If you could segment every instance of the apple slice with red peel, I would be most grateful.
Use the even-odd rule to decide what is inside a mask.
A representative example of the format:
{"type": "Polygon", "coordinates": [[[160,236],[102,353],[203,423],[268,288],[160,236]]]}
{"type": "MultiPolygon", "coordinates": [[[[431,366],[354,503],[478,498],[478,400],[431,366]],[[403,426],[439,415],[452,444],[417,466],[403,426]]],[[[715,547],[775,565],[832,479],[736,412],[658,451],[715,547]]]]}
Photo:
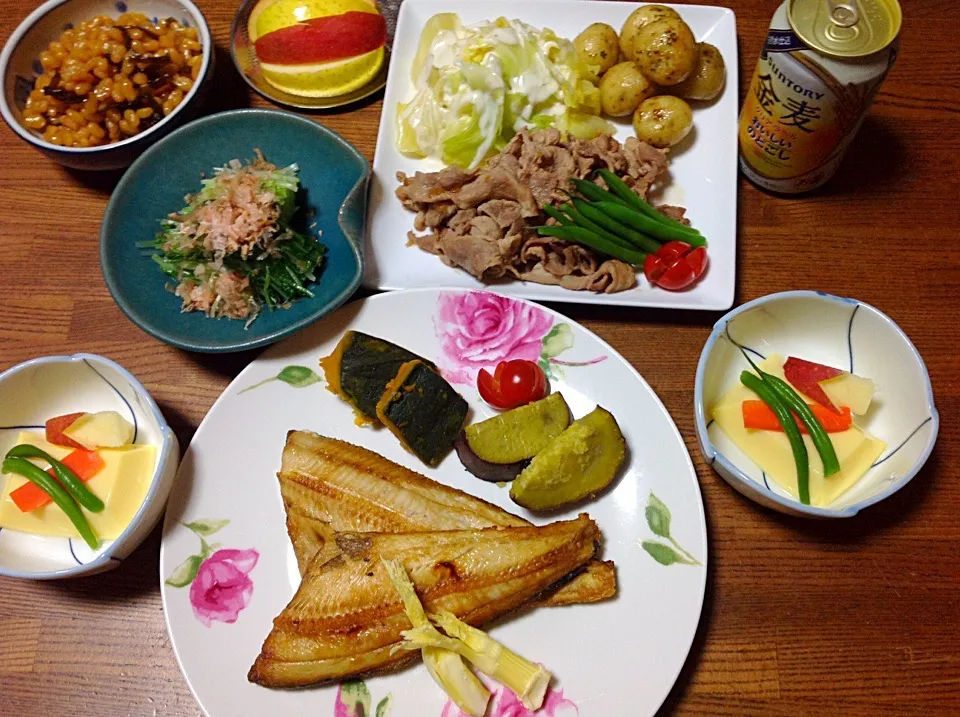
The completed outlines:
{"type": "Polygon", "coordinates": [[[817,403],[838,413],[839,409],[835,406],[819,384],[823,381],[843,375],[847,372],[835,368],[793,357],[788,357],[783,367],[785,377],[796,389],[817,403]]]}
{"type": "Polygon", "coordinates": [[[64,431],[72,425],[80,418],[86,415],[85,411],[58,416],[48,419],[45,424],[45,438],[47,442],[55,445],[77,449],[86,449],[84,446],[66,435],[64,431]]]}
{"type": "Polygon", "coordinates": [[[351,11],[343,14],[309,19],[294,25],[276,30],[260,37],[254,44],[258,59],[263,63],[286,65],[313,64],[332,61],[366,54],[383,46],[386,41],[385,19],[379,14],[351,11]]]}

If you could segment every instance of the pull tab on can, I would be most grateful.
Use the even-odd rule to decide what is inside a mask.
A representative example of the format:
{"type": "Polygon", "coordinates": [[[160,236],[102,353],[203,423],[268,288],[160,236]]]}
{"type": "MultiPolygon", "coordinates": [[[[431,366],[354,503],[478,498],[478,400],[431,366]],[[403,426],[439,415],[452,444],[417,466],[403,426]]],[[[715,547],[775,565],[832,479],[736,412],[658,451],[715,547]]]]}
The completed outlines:
{"type": "Polygon", "coordinates": [[[856,25],[859,19],[859,12],[856,6],[855,2],[839,2],[836,0],[827,0],[830,16],[833,23],[840,27],[850,27],[856,25]]]}
{"type": "Polygon", "coordinates": [[[864,57],[880,51],[889,46],[898,35],[902,21],[902,12],[896,0],[789,0],[787,13],[790,25],[796,35],[812,50],[831,57],[844,58],[864,57]]]}

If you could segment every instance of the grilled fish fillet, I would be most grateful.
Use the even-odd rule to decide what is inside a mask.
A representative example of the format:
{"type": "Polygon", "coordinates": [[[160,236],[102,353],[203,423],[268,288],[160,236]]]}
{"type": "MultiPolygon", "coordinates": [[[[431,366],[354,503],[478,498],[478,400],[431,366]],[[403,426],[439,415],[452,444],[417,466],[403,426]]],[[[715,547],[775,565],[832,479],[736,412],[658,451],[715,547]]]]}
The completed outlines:
{"type": "Polygon", "coordinates": [[[500,617],[544,592],[591,560],[599,547],[600,533],[595,523],[585,514],[576,519],[542,526],[498,527],[452,531],[404,533],[400,534],[336,532],[316,555],[291,602],[274,621],[274,626],[247,677],[251,682],[270,687],[296,687],[393,670],[415,658],[417,651],[394,650],[402,641],[401,632],[412,628],[397,592],[380,559],[399,559],[408,573],[427,611],[448,610],[475,627],[500,617]]]}
{"type": "MultiPolygon", "coordinates": [[[[278,476],[287,516],[288,533],[296,553],[301,574],[305,572],[313,557],[323,545],[329,531],[411,532],[490,527],[529,527],[529,522],[485,501],[411,471],[373,452],[346,442],[303,431],[290,431],[288,435],[278,476]]],[[[617,592],[614,563],[592,560],[585,568],[583,573],[544,599],[544,604],[552,606],[595,602],[612,597],[617,592]]]]}

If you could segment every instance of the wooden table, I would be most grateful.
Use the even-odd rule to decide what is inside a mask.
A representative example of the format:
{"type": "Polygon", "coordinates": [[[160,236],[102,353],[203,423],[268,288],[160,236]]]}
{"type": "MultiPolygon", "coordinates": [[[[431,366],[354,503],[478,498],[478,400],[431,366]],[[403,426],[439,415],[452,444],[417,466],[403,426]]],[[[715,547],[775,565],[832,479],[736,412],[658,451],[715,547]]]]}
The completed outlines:
{"type": "MultiPolygon", "coordinates": [[[[698,355],[717,314],[558,307],[615,346],[648,380],[676,420],[697,466],[708,518],[711,550],[706,600],[693,650],[662,714],[737,715],[960,715],[960,486],[956,467],[960,462],[960,315],[956,309],[960,285],[960,203],[960,84],[956,48],[960,43],[960,5],[942,0],[906,3],[901,55],[835,182],[812,196],[788,199],[769,196],[741,179],[738,303],[782,289],[810,288],[859,298],[887,312],[914,341],[929,368],[942,421],[938,446],[918,478],[893,498],[851,520],[823,523],[784,518],[740,497],[702,461],[693,433],[692,388],[698,355]]],[[[155,397],[185,447],[212,402],[254,354],[215,356],[189,354],[165,345],[142,333],[114,306],[98,270],[98,233],[102,212],[117,178],[65,170],[27,146],[4,125],[0,130],[0,368],[40,355],[88,351],[111,357],[135,373],[155,397]]],[[[114,572],[92,578],[49,583],[0,579],[0,714],[14,716],[167,717],[200,715],[176,664],[166,633],[158,590],[159,529],[114,572]]],[[[218,45],[213,109],[265,104],[241,83],[224,49],[236,1],[200,1],[218,45]]],[[[741,92],[749,79],[777,0],[734,0],[741,43],[741,92]]],[[[349,113],[314,115],[372,158],[381,106],[378,99],[349,113]]],[[[23,0],[0,0],[0,37],[6,39],[27,10],[23,0]]],[[[626,704],[622,714],[584,717],[632,717],[626,704]]]]}

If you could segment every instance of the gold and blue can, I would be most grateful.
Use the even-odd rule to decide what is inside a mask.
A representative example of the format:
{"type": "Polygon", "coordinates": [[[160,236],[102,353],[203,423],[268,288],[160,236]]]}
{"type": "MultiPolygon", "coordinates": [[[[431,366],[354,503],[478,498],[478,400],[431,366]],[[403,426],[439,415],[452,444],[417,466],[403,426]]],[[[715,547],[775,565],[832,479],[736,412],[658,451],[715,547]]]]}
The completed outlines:
{"type": "Polygon", "coordinates": [[[740,171],[757,185],[777,193],[791,194],[812,190],[827,182],[835,173],[897,55],[902,13],[897,0],[785,0],[775,13],[739,118],[740,171]]]}

